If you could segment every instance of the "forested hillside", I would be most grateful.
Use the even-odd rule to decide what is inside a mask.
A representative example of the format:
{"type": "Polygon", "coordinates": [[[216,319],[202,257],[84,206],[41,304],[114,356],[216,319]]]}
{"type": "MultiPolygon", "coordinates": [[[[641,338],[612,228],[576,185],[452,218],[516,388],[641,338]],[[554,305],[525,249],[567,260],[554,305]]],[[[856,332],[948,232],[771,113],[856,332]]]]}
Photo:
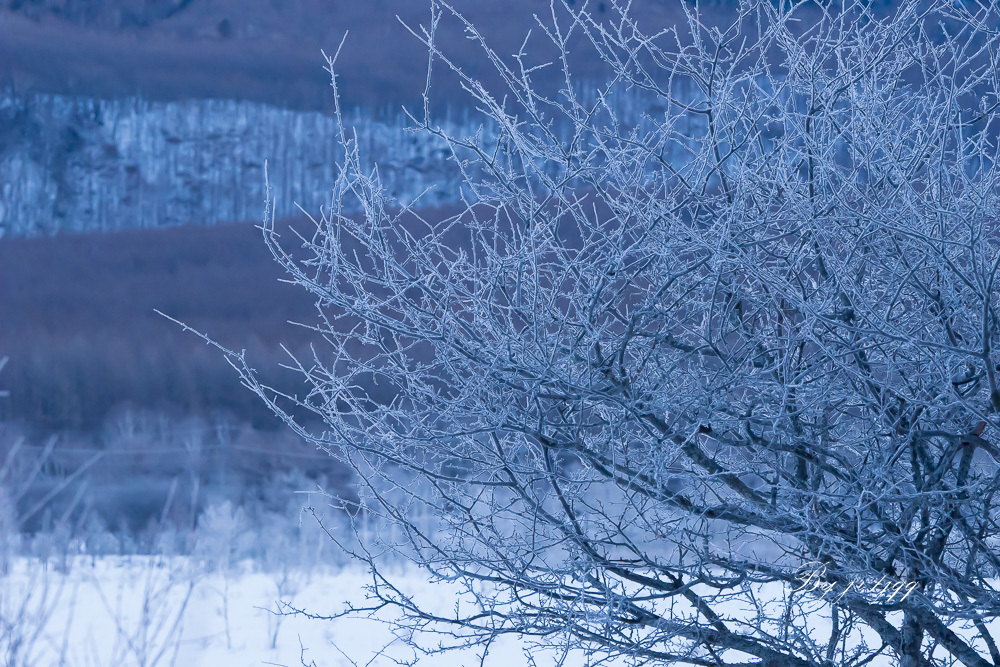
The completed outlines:
{"type": "MultiPolygon", "coordinates": [[[[227,100],[191,100],[183,102],[152,102],[136,98],[109,100],[37,94],[22,97],[9,94],[0,99],[0,229],[13,236],[49,235],[66,232],[93,232],[129,228],[260,220],[264,211],[266,162],[279,218],[300,214],[296,204],[310,212],[318,212],[327,197],[344,150],[339,146],[339,126],[334,118],[319,112],[297,112],[258,103],[227,100]]],[[[363,154],[376,157],[400,204],[409,204],[427,190],[420,203],[424,206],[456,201],[460,195],[444,144],[407,131],[408,121],[401,111],[379,121],[369,110],[355,109],[344,119],[363,154]]],[[[445,115],[441,122],[456,132],[473,133],[467,112],[453,121],[445,115]]]]}

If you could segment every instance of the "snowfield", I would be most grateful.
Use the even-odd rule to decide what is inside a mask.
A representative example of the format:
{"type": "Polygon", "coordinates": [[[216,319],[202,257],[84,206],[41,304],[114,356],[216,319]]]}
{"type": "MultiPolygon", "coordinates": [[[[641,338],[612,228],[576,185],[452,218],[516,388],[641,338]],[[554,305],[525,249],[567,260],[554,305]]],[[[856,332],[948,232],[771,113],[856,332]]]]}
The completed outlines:
{"type": "MultiPolygon", "coordinates": [[[[371,577],[360,567],[304,571],[260,572],[250,560],[226,570],[206,571],[204,564],[186,557],[126,557],[77,558],[61,571],[36,559],[18,558],[0,582],[0,651],[7,667],[190,666],[237,667],[263,665],[334,667],[353,665],[387,666],[413,662],[434,667],[479,664],[478,653],[468,648],[428,656],[414,647],[430,648],[457,640],[453,637],[425,632],[411,637],[393,631],[391,611],[385,610],[369,618],[317,618],[288,613],[292,607],[322,617],[343,611],[347,602],[364,606],[371,577]]],[[[456,585],[429,582],[421,572],[398,565],[388,567],[414,598],[446,616],[463,600],[456,585]]],[[[556,664],[560,651],[540,649],[527,641],[504,636],[490,647],[484,665],[556,664]]],[[[829,636],[829,617],[818,600],[813,614],[816,637],[829,636]]],[[[589,665],[584,653],[569,653],[566,665],[589,665]]],[[[773,604],[782,604],[779,589],[769,589],[773,604]]],[[[898,664],[886,658],[869,664],[888,667],[898,664]]],[[[975,634],[954,623],[952,627],[970,639],[975,634]]],[[[991,630],[1000,633],[1000,622],[993,622],[991,630]]],[[[863,637],[877,647],[875,637],[863,637]]],[[[988,655],[980,641],[977,647],[988,655]]]]}
{"type": "MultiPolygon", "coordinates": [[[[396,665],[413,661],[418,654],[405,636],[395,636],[385,611],[375,618],[325,620],[278,613],[282,601],[312,614],[327,615],[342,611],[347,601],[363,605],[370,576],[358,566],[322,572],[262,573],[253,569],[250,560],[227,572],[206,573],[188,558],[134,557],[79,558],[65,574],[34,560],[18,559],[0,588],[0,654],[17,656],[7,667],[67,665],[72,667],[179,666],[211,665],[217,667],[314,664],[319,667],[396,665]]],[[[415,599],[428,601],[443,614],[454,609],[455,589],[443,584],[430,584],[421,573],[398,569],[415,599]]],[[[500,638],[489,650],[485,665],[526,665],[526,650],[542,665],[555,663],[555,658],[512,638],[500,638]]],[[[421,658],[419,665],[441,666],[479,664],[475,652],[467,649],[421,658]]],[[[412,639],[429,649],[452,638],[425,633],[412,639]]],[[[586,664],[583,658],[569,664],[586,664]]]]}

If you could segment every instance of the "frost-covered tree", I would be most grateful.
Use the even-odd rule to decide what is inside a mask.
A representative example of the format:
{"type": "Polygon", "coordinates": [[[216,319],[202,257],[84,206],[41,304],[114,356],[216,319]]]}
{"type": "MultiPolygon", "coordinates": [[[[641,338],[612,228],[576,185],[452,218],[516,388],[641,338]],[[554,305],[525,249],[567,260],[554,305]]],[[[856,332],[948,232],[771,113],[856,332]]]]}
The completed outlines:
{"type": "Polygon", "coordinates": [[[242,355],[231,355],[245,382],[300,434],[358,469],[365,491],[348,500],[395,530],[370,531],[357,553],[372,564],[374,605],[397,607],[405,627],[441,630],[455,644],[488,644],[506,632],[635,664],[814,666],[1000,664],[995,620],[1000,612],[997,492],[1000,426],[1000,231],[997,163],[1000,11],[995,3],[908,0],[887,10],[851,0],[798,4],[744,1],[723,20],[681,4],[687,22],[647,35],[621,3],[554,3],[517,55],[492,52],[486,26],[465,25],[506,86],[488,90],[434,38],[440,21],[464,21],[450,5],[434,1],[429,25],[411,30],[429,47],[428,93],[440,68],[461,78],[474,106],[498,128],[497,136],[446,136],[426,110],[413,116],[417,130],[446,139],[464,174],[465,207],[453,215],[433,217],[395,208],[345,132],[347,153],[332,201],[300,243],[265,223],[264,237],[293,280],[315,295],[319,317],[314,358],[295,361],[309,389],[297,397],[279,395],[260,383],[242,355]],[[434,576],[467,584],[466,603],[445,614],[420,607],[375,557],[388,548],[404,553],[434,576]],[[608,80],[592,88],[575,79],[573,48],[598,50],[610,70],[608,80]],[[559,91],[533,85],[540,41],[565,76],[559,91]],[[627,121],[619,110],[638,99],[647,113],[627,121]]]}

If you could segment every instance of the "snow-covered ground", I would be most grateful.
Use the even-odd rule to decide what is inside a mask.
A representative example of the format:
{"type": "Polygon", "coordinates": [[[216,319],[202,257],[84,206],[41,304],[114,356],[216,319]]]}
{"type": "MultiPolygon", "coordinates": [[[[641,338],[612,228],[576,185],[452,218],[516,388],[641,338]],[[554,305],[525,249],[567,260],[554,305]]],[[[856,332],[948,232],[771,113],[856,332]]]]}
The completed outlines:
{"type": "MultiPolygon", "coordinates": [[[[376,618],[312,619],[302,615],[276,615],[280,600],[318,616],[342,612],[346,602],[365,603],[364,585],[372,580],[361,567],[309,572],[261,573],[247,562],[226,572],[207,573],[187,558],[106,557],[95,560],[79,558],[66,574],[33,560],[19,559],[0,586],[0,656],[6,657],[12,645],[20,641],[17,658],[9,667],[66,665],[71,667],[184,666],[234,667],[268,665],[335,667],[350,665],[396,665],[413,660],[417,654],[404,638],[393,635],[389,613],[376,618]]],[[[444,613],[454,606],[455,590],[441,584],[429,584],[421,573],[397,569],[416,598],[426,600],[444,613]]],[[[554,661],[526,644],[509,637],[496,642],[488,651],[486,666],[526,664],[525,649],[543,665],[554,661]]],[[[423,657],[419,664],[443,667],[479,663],[472,650],[423,657]]],[[[427,634],[414,639],[426,647],[434,647],[441,638],[427,634]]],[[[586,664],[582,657],[574,664],[586,664]]]]}
{"type": "MultiPolygon", "coordinates": [[[[36,559],[18,558],[7,575],[0,578],[0,653],[7,667],[190,666],[314,665],[320,667],[399,665],[421,656],[419,664],[440,667],[480,663],[476,653],[469,649],[425,656],[408,643],[408,637],[394,635],[390,612],[371,618],[323,618],[273,613],[290,606],[321,617],[342,612],[348,602],[363,606],[370,576],[360,567],[262,572],[251,560],[224,570],[207,571],[203,563],[184,557],[132,557],[76,558],[63,572],[36,559]]],[[[388,568],[414,599],[446,616],[462,596],[448,584],[430,584],[421,572],[396,565],[388,568]]],[[[527,665],[529,654],[540,665],[555,663],[556,652],[547,652],[510,636],[492,644],[484,664],[488,666],[527,665]]],[[[818,600],[811,621],[816,637],[829,636],[829,620],[818,600]]],[[[426,634],[409,638],[425,648],[434,648],[444,637],[426,634]]],[[[580,652],[566,661],[569,666],[588,664],[580,652]]],[[[884,657],[869,663],[875,667],[896,665],[884,657]]],[[[775,604],[781,604],[781,590],[769,590],[775,604]]],[[[952,626],[970,640],[975,632],[952,626]]],[[[870,646],[880,644],[874,637],[867,637],[870,646]]],[[[994,622],[990,630],[1000,631],[1000,622],[994,622]]]]}

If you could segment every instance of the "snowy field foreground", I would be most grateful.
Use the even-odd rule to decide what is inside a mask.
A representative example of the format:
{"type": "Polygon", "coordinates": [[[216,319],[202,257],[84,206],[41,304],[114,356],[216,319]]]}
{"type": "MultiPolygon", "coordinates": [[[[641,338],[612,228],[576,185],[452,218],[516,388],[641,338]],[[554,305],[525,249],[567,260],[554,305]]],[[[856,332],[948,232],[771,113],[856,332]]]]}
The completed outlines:
{"type": "MultiPolygon", "coordinates": [[[[143,667],[212,665],[218,667],[314,664],[319,667],[396,665],[414,660],[416,654],[405,638],[394,636],[388,612],[374,619],[311,619],[301,615],[277,615],[280,601],[317,615],[338,613],[349,602],[365,604],[364,586],[372,580],[362,568],[348,567],[334,571],[263,573],[252,569],[248,560],[242,568],[206,573],[186,558],[105,557],[95,560],[80,558],[65,574],[28,559],[18,559],[8,575],[0,579],[0,654],[6,667],[94,666],[121,667],[139,665],[143,667]]],[[[454,609],[457,590],[443,584],[431,584],[418,572],[397,569],[408,585],[407,592],[444,613],[454,609]]],[[[525,665],[525,649],[543,666],[556,660],[512,638],[502,638],[491,647],[485,665],[525,665]]],[[[471,650],[422,657],[420,665],[441,666],[479,664],[471,650]]],[[[423,647],[433,647],[443,638],[429,633],[415,638],[423,647]]],[[[586,664],[582,657],[570,664],[586,664]]]]}
{"type": "MultiPolygon", "coordinates": [[[[290,606],[320,616],[341,612],[349,601],[362,606],[371,577],[358,566],[327,570],[261,572],[249,561],[225,570],[205,571],[204,564],[185,557],[132,557],[78,558],[62,571],[35,559],[17,558],[7,575],[0,577],[0,651],[5,667],[94,666],[190,666],[313,665],[320,667],[400,665],[421,656],[419,665],[445,667],[480,663],[471,649],[428,655],[416,652],[407,637],[393,633],[391,613],[383,612],[377,618],[323,619],[273,613],[290,606]]],[[[429,583],[422,573],[397,566],[389,571],[405,584],[407,594],[445,616],[463,599],[454,585],[429,583]]],[[[527,665],[529,655],[540,665],[557,663],[558,651],[544,652],[526,642],[507,636],[491,645],[485,665],[527,665]]],[[[816,639],[829,634],[829,616],[824,605],[816,600],[810,615],[816,639]]],[[[445,638],[427,633],[410,638],[423,648],[432,648],[445,638]]],[[[757,592],[770,595],[771,603],[783,605],[781,590],[774,588],[757,592]]],[[[566,665],[588,665],[586,657],[580,652],[569,655],[566,665]]],[[[879,645],[873,636],[853,635],[851,641],[879,645]]],[[[968,639],[975,634],[957,624],[952,627],[968,639]]],[[[889,667],[897,663],[886,658],[868,664],[889,667]]],[[[1000,622],[993,622],[991,630],[1000,632],[1000,622]]]]}

